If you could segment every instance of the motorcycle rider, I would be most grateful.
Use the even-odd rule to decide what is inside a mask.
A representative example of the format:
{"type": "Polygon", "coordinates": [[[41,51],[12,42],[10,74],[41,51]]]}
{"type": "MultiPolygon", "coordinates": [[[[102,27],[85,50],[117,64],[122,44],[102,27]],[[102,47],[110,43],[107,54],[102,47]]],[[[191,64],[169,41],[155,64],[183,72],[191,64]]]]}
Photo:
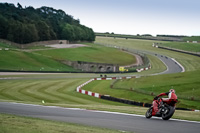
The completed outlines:
{"type": "Polygon", "coordinates": [[[154,111],[152,113],[153,116],[158,115],[159,117],[160,113],[160,110],[158,110],[159,106],[159,103],[162,101],[160,100],[159,102],[158,99],[159,97],[167,95],[169,97],[167,98],[162,98],[163,103],[164,102],[168,103],[173,102],[171,101],[177,102],[177,97],[175,93],[175,90],[174,89],[170,89],[169,92],[159,94],[159,95],[154,98],[153,105],[153,109],[154,111]]]}

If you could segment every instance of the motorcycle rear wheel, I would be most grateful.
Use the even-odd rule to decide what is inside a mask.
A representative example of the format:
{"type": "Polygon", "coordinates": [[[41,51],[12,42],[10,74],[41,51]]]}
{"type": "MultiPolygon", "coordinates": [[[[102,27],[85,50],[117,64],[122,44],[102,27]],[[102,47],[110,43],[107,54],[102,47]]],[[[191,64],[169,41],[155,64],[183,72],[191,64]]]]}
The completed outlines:
{"type": "Polygon", "coordinates": [[[152,117],[152,113],[153,107],[150,107],[147,111],[145,115],[145,117],[149,119],[150,118],[152,117]]]}
{"type": "Polygon", "coordinates": [[[170,106],[166,107],[168,108],[168,112],[165,114],[164,112],[162,115],[162,119],[165,120],[169,120],[171,118],[175,111],[175,108],[170,106]]]}

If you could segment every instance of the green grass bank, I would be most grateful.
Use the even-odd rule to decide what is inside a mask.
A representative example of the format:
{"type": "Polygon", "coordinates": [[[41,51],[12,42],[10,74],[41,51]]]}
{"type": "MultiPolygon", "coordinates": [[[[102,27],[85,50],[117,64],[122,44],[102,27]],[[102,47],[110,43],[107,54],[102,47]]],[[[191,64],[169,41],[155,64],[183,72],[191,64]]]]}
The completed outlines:
{"type": "Polygon", "coordinates": [[[92,91],[93,92],[97,92],[101,94],[108,95],[110,95],[114,97],[143,102],[150,103],[151,103],[153,98],[157,95],[164,92],[168,92],[171,88],[175,89],[179,100],[177,107],[180,107],[196,109],[200,109],[200,82],[198,76],[199,78],[200,71],[196,71],[192,72],[189,72],[174,74],[159,75],[155,76],[150,76],[133,79],[111,80],[113,81],[94,81],[87,85],[83,87],[83,89],[92,91]]]}
{"type": "Polygon", "coordinates": [[[51,56],[51,58],[58,60],[62,60],[79,61],[91,62],[100,63],[116,64],[121,65],[127,65],[135,63],[136,61],[135,57],[131,55],[124,52],[118,50],[114,48],[110,48],[89,43],[85,44],[88,47],[70,48],[57,49],[49,50],[43,50],[35,52],[38,53],[44,56],[51,56]]]}
{"type": "Polygon", "coordinates": [[[3,133],[64,133],[62,132],[69,133],[95,133],[100,133],[104,132],[109,133],[120,133],[120,131],[113,130],[102,128],[87,126],[76,124],[69,123],[65,122],[59,122],[47,120],[45,120],[34,118],[26,117],[11,115],[4,114],[0,114],[0,132],[3,133]]]}
{"type": "MultiPolygon", "coordinates": [[[[87,47],[71,48],[53,49],[49,49],[47,48],[38,50],[29,49],[25,51],[14,49],[13,48],[8,50],[0,50],[0,70],[5,70],[26,71],[56,71],[79,72],[82,70],[77,70],[71,67],[61,63],[60,60],[78,61],[82,61],[100,63],[116,64],[121,65],[127,65],[132,64],[136,62],[136,60],[135,56],[129,54],[113,48],[109,48],[95,45],[96,44],[86,43],[87,47]]],[[[6,47],[7,44],[1,44],[2,47],[6,47]]]]}
{"type": "Polygon", "coordinates": [[[169,42],[167,43],[163,43],[159,44],[159,45],[167,47],[172,48],[183,50],[193,52],[200,52],[200,44],[198,43],[193,43],[179,42],[169,42]]]}

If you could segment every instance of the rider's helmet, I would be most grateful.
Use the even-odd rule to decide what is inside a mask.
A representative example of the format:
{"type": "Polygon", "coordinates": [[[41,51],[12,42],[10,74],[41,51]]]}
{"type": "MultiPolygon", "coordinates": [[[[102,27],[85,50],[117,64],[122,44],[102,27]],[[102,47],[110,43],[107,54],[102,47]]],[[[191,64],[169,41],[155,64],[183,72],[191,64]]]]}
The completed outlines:
{"type": "Polygon", "coordinates": [[[169,92],[171,92],[175,93],[175,90],[174,89],[170,89],[169,92]]]}

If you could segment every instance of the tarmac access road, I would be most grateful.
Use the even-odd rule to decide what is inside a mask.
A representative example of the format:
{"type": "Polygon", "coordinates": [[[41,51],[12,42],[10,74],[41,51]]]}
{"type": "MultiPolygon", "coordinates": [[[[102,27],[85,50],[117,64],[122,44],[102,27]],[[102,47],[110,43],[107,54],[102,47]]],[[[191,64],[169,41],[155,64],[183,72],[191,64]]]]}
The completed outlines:
{"type": "Polygon", "coordinates": [[[171,119],[166,121],[159,118],[155,118],[147,119],[144,116],[140,115],[136,115],[121,113],[101,111],[87,110],[82,109],[66,108],[59,107],[53,106],[47,106],[28,104],[16,103],[0,102],[0,113],[3,113],[19,115],[32,117],[45,119],[59,121],[67,122],[100,127],[112,129],[119,130],[123,132],[128,131],[139,133],[188,133],[188,132],[192,133],[196,133],[200,131],[200,122],[171,119]]]}

